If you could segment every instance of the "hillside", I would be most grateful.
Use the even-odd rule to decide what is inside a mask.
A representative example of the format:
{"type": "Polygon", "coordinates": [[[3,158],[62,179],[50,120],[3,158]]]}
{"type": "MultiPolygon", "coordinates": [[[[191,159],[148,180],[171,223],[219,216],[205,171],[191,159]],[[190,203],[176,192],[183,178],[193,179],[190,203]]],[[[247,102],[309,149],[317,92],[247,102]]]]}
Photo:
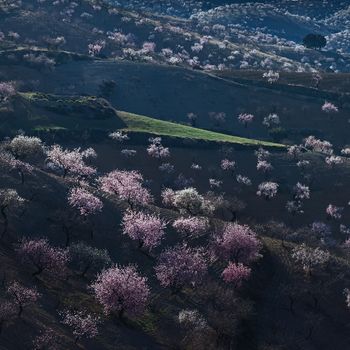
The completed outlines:
{"type": "Polygon", "coordinates": [[[52,0],[0,1],[0,350],[343,350],[349,348],[350,271],[350,138],[350,55],[348,39],[349,5],[346,0],[274,0],[270,1],[220,0],[189,1],[125,0],[52,0]],[[309,47],[302,45],[305,35],[316,33],[327,42],[309,47]]]}
{"type": "Polygon", "coordinates": [[[52,133],[57,137],[63,137],[67,139],[80,137],[87,133],[91,139],[106,140],[109,133],[118,130],[134,133],[140,133],[167,137],[218,143],[257,147],[262,146],[269,148],[284,149],[284,145],[280,144],[233,136],[211,131],[155,119],[126,112],[116,111],[106,100],[92,96],[64,96],[36,93],[21,93],[13,100],[14,110],[8,112],[8,116],[3,119],[1,126],[3,132],[15,134],[20,130],[46,137],[52,133]]]}
{"type": "MultiPolygon", "coordinates": [[[[9,66],[3,76],[8,80],[18,81],[22,92],[37,90],[44,93],[65,94],[69,92],[76,95],[103,95],[116,109],[182,123],[188,123],[188,113],[197,114],[196,126],[198,127],[249,138],[253,136],[262,140],[281,141],[285,143],[301,142],[303,138],[315,133],[320,138],[327,138],[336,145],[347,144],[348,127],[349,98],[345,91],[341,93],[333,89],[338,89],[338,84],[335,78],[328,83],[321,81],[319,90],[308,86],[298,88],[298,84],[305,84],[305,76],[296,74],[291,82],[285,82],[281,77],[281,82],[273,85],[250,78],[248,73],[236,76],[233,80],[228,77],[229,73],[220,73],[220,79],[214,75],[176,67],[161,66],[153,64],[144,64],[105,60],[95,60],[91,61],[73,61],[62,64],[51,71],[42,71],[21,65],[9,66]],[[263,120],[269,113],[277,113],[281,120],[282,133],[274,140],[268,129],[262,124],[263,120]],[[326,100],[335,103],[339,108],[335,123],[333,118],[320,110],[326,100]],[[236,120],[239,113],[251,113],[255,113],[256,119],[250,127],[246,128],[236,120]],[[102,91],[104,84],[110,82],[115,84],[107,93],[102,91]],[[226,114],[225,120],[215,120],[215,115],[222,112],[226,114]],[[23,73],[30,78],[26,83],[20,83],[23,73]]],[[[340,80],[344,86],[346,80],[339,76],[340,80]]]]}

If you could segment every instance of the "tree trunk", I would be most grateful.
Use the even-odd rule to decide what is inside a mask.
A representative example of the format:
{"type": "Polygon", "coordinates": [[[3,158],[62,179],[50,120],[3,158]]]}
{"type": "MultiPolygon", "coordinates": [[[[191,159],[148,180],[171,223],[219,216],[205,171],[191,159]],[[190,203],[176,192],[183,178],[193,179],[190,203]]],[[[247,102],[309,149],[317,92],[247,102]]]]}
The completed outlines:
{"type": "Polygon", "coordinates": [[[23,185],[25,181],[24,180],[24,172],[22,171],[20,171],[21,183],[23,185]]]}
{"type": "Polygon", "coordinates": [[[63,224],[62,228],[66,236],[65,246],[68,247],[70,243],[70,235],[69,228],[64,224],[63,224]]]}
{"type": "Polygon", "coordinates": [[[294,298],[290,295],[288,296],[289,300],[289,308],[290,312],[294,315],[295,314],[294,309],[294,302],[295,302],[294,298]]]}
{"type": "Polygon", "coordinates": [[[118,313],[118,318],[121,320],[125,319],[124,318],[125,311],[122,307],[121,311],[120,309],[118,313]]]}
{"type": "Polygon", "coordinates": [[[7,206],[2,206],[0,211],[3,218],[4,222],[3,221],[4,226],[1,236],[2,239],[7,232],[8,226],[8,219],[5,209],[6,211],[7,206]]]}
{"type": "Polygon", "coordinates": [[[23,308],[22,304],[19,304],[19,310],[17,316],[20,317],[21,317],[21,316],[23,312],[23,308]]]}

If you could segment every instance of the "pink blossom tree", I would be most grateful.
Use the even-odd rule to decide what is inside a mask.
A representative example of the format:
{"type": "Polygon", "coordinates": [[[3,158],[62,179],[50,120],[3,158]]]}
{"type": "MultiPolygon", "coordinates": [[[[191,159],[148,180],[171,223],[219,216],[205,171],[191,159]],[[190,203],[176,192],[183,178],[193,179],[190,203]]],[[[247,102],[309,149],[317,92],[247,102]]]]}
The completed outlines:
{"type": "Polygon", "coordinates": [[[230,261],[227,267],[226,267],[222,273],[222,277],[225,282],[228,283],[233,283],[236,287],[240,287],[243,281],[248,279],[251,273],[251,268],[248,267],[239,262],[238,264],[231,262],[230,261]]]}
{"type": "Polygon", "coordinates": [[[193,286],[201,282],[204,276],[207,272],[207,264],[205,255],[203,249],[196,249],[188,247],[185,243],[171,248],[169,248],[162,252],[159,258],[157,266],[155,267],[156,275],[160,283],[164,287],[172,287],[175,293],[186,286],[193,286]]]}
{"type": "Polygon", "coordinates": [[[329,204],[327,208],[326,209],[326,213],[328,217],[329,218],[331,219],[340,220],[342,216],[342,213],[344,209],[343,207],[339,207],[332,204],[329,204]]]}
{"type": "Polygon", "coordinates": [[[167,158],[171,155],[170,154],[169,148],[163,146],[161,142],[163,140],[159,137],[155,137],[157,138],[150,138],[149,141],[151,142],[148,148],[147,149],[148,154],[152,157],[161,160],[167,158]]]}
{"type": "Polygon", "coordinates": [[[30,164],[26,162],[16,158],[12,153],[7,151],[2,151],[4,152],[0,152],[0,163],[2,163],[6,169],[9,169],[9,171],[16,171],[20,176],[21,180],[21,184],[23,185],[25,181],[25,175],[30,174],[32,174],[34,170],[34,167],[30,164]]]}
{"type": "Polygon", "coordinates": [[[311,161],[304,160],[300,160],[302,161],[298,161],[297,164],[296,164],[299,169],[303,172],[305,172],[306,169],[309,168],[311,163],[309,162],[311,161]]]}
{"type": "Polygon", "coordinates": [[[319,248],[315,249],[307,246],[304,243],[300,246],[298,246],[293,249],[292,256],[296,262],[300,264],[305,272],[309,275],[311,275],[313,269],[317,267],[321,266],[328,262],[330,258],[330,253],[319,248]]]}
{"type": "Polygon", "coordinates": [[[302,153],[302,146],[298,145],[293,145],[288,147],[288,151],[287,152],[290,157],[294,159],[297,159],[302,153]]]}
{"type": "Polygon", "coordinates": [[[239,123],[243,124],[246,129],[248,125],[252,123],[254,119],[254,115],[245,113],[241,113],[238,117],[237,120],[238,118],[239,123]]]}
{"type": "Polygon", "coordinates": [[[304,140],[304,144],[305,148],[313,150],[315,152],[319,152],[324,154],[331,155],[333,154],[333,146],[329,141],[317,139],[316,137],[311,135],[304,140]]]}
{"type": "Polygon", "coordinates": [[[23,160],[30,157],[35,156],[42,155],[43,151],[43,144],[41,139],[37,137],[33,137],[22,135],[18,135],[11,140],[6,146],[6,150],[10,152],[16,160],[18,159],[23,160]]]}
{"type": "MultiPolygon", "coordinates": [[[[68,221],[78,222],[82,221],[82,223],[89,224],[88,230],[90,233],[91,240],[94,236],[94,224],[92,218],[92,216],[97,214],[102,211],[103,205],[102,201],[84,187],[73,187],[69,192],[67,199],[70,206],[73,210],[71,219],[68,214],[67,222],[68,221]]],[[[66,246],[70,245],[71,235],[71,229],[72,225],[64,222],[63,226],[64,232],[66,236],[66,246]]]]}
{"type": "Polygon", "coordinates": [[[271,155],[269,151],[261,147],[259,149],[254,152],[254,153],[256,156],[258,161],[264,160],[268,160],[269,159],[271,155]]]}
{"type": "Polygon", "coordinates": [[[346,157],[350,157],[350,147],[345,147],[341,150],[341,154],[346,157]]]}
{"type": "Polygon", "coordinates": [[[228,159],[223,159],[221,162],[221,169],[225,171],[231,171],[233,173],[235,169],[236,165],[235,161],[231,161],[228,159]]]}
{"type": "Polygon", "coordinates": [[[261,257],[259,253],[262,246],[255,233],[249,226],[236,223],[231,223],[224,226],[218,233],[214,235],[211,245],[212,249],[213,257],[226,261],[232,261],[236,263],[242,263],[247,264],[261,257]]]}
{"type": "Polygon", "coordinates": [[[223,182],[221,180],[213,179],[215,178],[210,178],[209,181],[209,185],[211,189],[219,189],[222,185],[223,182]]]}
{"type": "Polygon", "coordinates": [[[40,332],[34,339],[32,344],[33,346],[33,350],[59,350],[59,344],[60,338],[59,336],[52,328],[44,327],[40,332]]]}
{"type": "Polygon", "coordinates": [[[61,276],[66,274],[67,270],[67,266],[69,259],[69,255],[67,250],[51,246],[47,239],[33,239],[23,238],[17,250],[18,253],[23,263],[31,265],[35,267],[35,271],[31,274],[34,276],[41,274],[43,271],[47,271],[56,276],[61,276]]]}
{"type": "Polygon", "coordinates": [[[93,57],[100,55],[101,52],[105,46],[105,41],[96,41],[98,42],[88,44],[88,54],[93,57]]]}
{"type": "Polygon", "coordinates": [[[12,82],[1,82],[0,85],[0,103],[4,104],[5,103],[13,96],[16,95],[17,91],[15,84],[12,82]]]}
{"type": "Polygon", "coordinates": [[[22,314],[24,309],[30,305],[37,302],[41,295],[37,292],[37,290],[33,288],[29,288],[24,286],[18,282],[17,281],[13,281],[7,288],[7,292],[10,296],[11,297],[14,304],[17,308],[18,310],[17,317],[21,317],[22,314]]]}
{"type": "Polygon", "coordinates": [[[208,325],[206,320],[201,313],[197,310],[188,310],[184,309],[179,312],[178,316],[178,320],[179,324],[187,328],[194,330],[208,330],[208,325]]]}
{"type": "Polygon", "coordinates": [[[344,163],[344,159],[342,157],[333,155],[331,155],[325,158],[325,160],[326,164],[333,168],[337,165],[340,165],[344,163]]]}
{"type": "Polygon", "coordinates": [[[139,246],[140,248],[144,247],[149,250],[151,250],[156,247],[160,245],[161,241],[165,234],[166,222],[158,216],[152,214],[148,214],[143,212],[138,212],[129,210],[124,213],[122,221],[123,234],[128,235],[131,239],[139,241],[139,246]]]}
{"type": "Polygon", "coordinates": [[[168,188],[163,190],[161,195],[162,197],[163,204],[170,207],[173,207],[183,213],[193,216],[201,214],[208,215],[212,214],[214,212],[215,208],[214,204],[208,199],[198,193],[197,188],[189,187],[182,190],[175,191],[168,188]]]}
{"type": "Polygon", "coordinates": [[[82,217],[86,217],[97,213],[101,211],[103,207],[101,200],[85,189],[81,187],[77,187],[79,188],[74,188],[70,190],[68,197],[68,202],[70,206],[77,210],[82,217]]]}
{"type": "Polygon", "coordinates": [[[142,46],[142,49],[143,53],[153,53],[155,52],[156,44],[153,42],[144,42],[142,46]]]}
{"type": "Polygon", "coordinates": [[[266,79],[268,83],[272,84],[277,82],[279,80],[280,76],[280,74],[279,73],[272,70],[268,70],[270,71],[263,73],[263,78],[265,78],[266,79]]]}
{"type": "Polygon", "coordinates": [[[8,164],[11,169],[17,171],[20,176],[21,180],[21,184],[23,185],[25,181],[25,175],[28,175],[33,173],[34,167],[28,163],[14,158],[9,158],[8,160],[8,164]]]}
{"type": "Polygon", "coordinates": [[[260,184],[259,183],[257,194],[258,196],[263,197],[267,200],[274,198],[277,194],[279,185],[277,183],[273,182],[264,182],[260,184]]]}
{"type": "Polygon", "coordinates": [[[322,111],[329,114],[333,113],[337,113],[339,111],[337,107],[332,103],[328,101],[325,101],[325,102],[322,107],[322,111]]]}
{"type": "Polygon", "coordinates": [[[99,317],[94,316],[86,311],[75,311],[65,310],[60,313],[62,318],[61,322],[71,328],[72,332],[75,337],[75,343],[76,345],[81,338],[86,338],[90,339],[96,337],[98,334],[98,324],[100,321],[99,317]]]}
{"type": "Polygon", "coordinates": [[[207,232],[207,231],[209,227],[209,222],[207,218],[197,217],[179,217],[174,221],[172,227],[178,232],[186,235],[187,236],[193,237],[197,237],[207,232]]]}
{"type": "Polygon", "coordinates": [[[61,171],[64,178],[68,175],[71,175],[81,177],[87,177],[95,174],[97,170],[90,166],[86,165],[84,160],[92,155],[90,151],[86,153],[79,148],[77,148],[71,151],[62,149],[62,147],[58,145],[53,145],[47,152],[47,163],[52,164],[53,168],[57,169],[61,171]]]}
{"type": "Polygon", "coordinates": [[[117,196],[121,200],[127,201],[130,207],[130,208],[134,208],[136,205],[145,206],[151,203],[153,199],[148,189],[142,187],[143,177],[139,172],[135,171],[127,171],[115,170],[100,178],[99,179],[100,189],[105,192],[117,196]]]}
{"type": "Polygon", "coordinates": [[[251,186],[252,184],[252,183],[251,179],[246,176],[240,174],[239,173],[236,177],[237,182],[240,184],[247,186],[251,186]]]}
{"type": "Polygon", "coordinates": [[[0,212],[3,219],[3,223],[4,227],[1,236],[2,237],[6,234],[8,227],[8,212],[9,210],[21,207],[25,202],[25,199],[20,196],[19,195],[16,190],[8,188],[6,189],[0,189],[0,212]]]}
{"type": "Polygon", "coordinates": [[[147,282],[147,278],[139,275],[135,266],[128,266],[124,267],[116,265],[116,266],[105,270],[100,273],[95,281],[91,286],[96,298],[102,305],[106,314],[110,314],[112,312],[118,312],[120,318],[123,316],[125,312],[133,315],[137,315],[143,313],[147,305],[150,295],[150,290],[147,282]]]}
{"type": "Polygon", "coordinates": [[[123,142],[129,140],[129,138],[127,134],[122,132],[123,131],[116,131],[111,133],[110,132],[109,137],[112,139],[119,142],[123,142]]]}
{"type": "Polygon", "coordinates": [[[273,167],[271,163],[265,160],[258,160],[256,168],[258,169],[256,170],[263,172],[265,175],[273,170],[273,167]]]}
{"type": "Polygon", "coordinates": [[[293,198],[298,201],[305,200],[310,198],[310,189],[309,187],[298,182],[294,187],[293,190],[293,198]]]}

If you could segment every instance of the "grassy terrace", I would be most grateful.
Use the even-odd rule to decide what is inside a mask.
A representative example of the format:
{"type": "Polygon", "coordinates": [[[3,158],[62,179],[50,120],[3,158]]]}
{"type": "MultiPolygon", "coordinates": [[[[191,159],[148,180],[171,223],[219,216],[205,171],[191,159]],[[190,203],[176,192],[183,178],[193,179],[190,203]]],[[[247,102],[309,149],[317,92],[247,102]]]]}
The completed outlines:
{"type": "Polygon", "coordinates": [[[109,131],[118,129],[122,129],[129,132],[145,133],[162,136],[193,139],[215,142],[223,142],[255,147],[261,146],[279,149],[286,147],[281,144],[235,136],[188,126],[122,111],[116,111],[107,101],[91,96],[61,96],[31,92],[26,93],[19,93],[20,97],[30,104],[25,107],[32,109],[30,115],[25,118],[20,118],[18,127],[36,130],[66,130],[79,131],[89,128],[92,130],[109,131]]]}
{"type": "Polygon", "coordinates": [[[183,138],[188,138],[218,142],[225,142],[249,146],[261,146],[279,148],[284,148],[285,146],[281,144],[234,136],[188,126],[170,122],[159,120],[144,116],[134,114],[126,112],[118,111],[117,113],[127,126],[128,127],[123,130],[131,132],[140,132],[154,134],[162,136],[167,136],[183,138]]]}

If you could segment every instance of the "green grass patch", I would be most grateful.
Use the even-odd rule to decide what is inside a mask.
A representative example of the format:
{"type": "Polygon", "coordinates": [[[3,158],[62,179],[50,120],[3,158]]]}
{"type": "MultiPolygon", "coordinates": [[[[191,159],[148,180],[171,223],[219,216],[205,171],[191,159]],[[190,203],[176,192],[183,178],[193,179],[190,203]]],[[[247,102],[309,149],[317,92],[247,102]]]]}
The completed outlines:
{"type": "Polygon", "coordinates": [[[217,142],[224,142],[249,146],[261,146],[279,148],[283,148],[286,146],[282,144],[234,136],[220,133],[197,128],[166,121],[155,119],[149,117],[143,116],[121,111],[118,111],[117,114],[128,127],[123,130],[131,132],[137,132],[148,133],[157,135],[201,140],[217,142]]]}

